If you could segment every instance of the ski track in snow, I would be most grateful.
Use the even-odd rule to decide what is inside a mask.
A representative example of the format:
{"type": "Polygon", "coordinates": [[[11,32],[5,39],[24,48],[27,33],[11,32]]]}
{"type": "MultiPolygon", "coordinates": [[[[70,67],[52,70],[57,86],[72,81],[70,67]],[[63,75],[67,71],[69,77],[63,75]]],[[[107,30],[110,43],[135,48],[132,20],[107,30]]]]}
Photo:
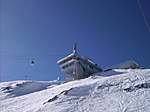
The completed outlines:
{"type": "Polygon", "coordinates": [[[0,112],[150,112],[150,69],[116,69],[114,70],[95,74],[95,75],[85,79],[73,81],[67,83],[59,84],[62,82],[52,81],[22,81],[6,82],[0,83],[0,112]]]}

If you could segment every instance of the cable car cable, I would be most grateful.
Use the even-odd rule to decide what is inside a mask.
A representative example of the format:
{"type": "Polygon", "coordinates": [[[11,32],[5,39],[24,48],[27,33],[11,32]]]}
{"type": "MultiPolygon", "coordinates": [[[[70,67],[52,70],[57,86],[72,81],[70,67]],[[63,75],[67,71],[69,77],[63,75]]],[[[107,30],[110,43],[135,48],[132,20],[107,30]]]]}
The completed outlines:
{"type": "Polygon", "coordinates": [[[147,28],[150,34],[150,29],[149,25],[147,21],[147,19],[145,15],[141,5],[139,0],[137,0],[138,4],[139,7],[143,17],[147,28]]]}

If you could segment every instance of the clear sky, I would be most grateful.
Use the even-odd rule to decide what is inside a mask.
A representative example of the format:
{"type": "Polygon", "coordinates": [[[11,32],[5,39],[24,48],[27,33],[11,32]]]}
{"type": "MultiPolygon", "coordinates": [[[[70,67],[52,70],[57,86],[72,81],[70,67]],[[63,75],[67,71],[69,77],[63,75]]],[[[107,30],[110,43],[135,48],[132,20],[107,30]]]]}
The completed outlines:
{"type": "MultiPolygon", "coordinates": [[[[24,79],[24,76],[27,75],[28,79],[35,80],[53,80],[60,76],[63,81],[64,76],[57,64],[57,61],[72,52],[72,45],[75,41],[78,45],[77,48],[79,54],[89,57],[101,67],[103,68],[128,60],[134,60],[142,66],[150,68],[150,33],[148,30],[138,4],[137,0],[0,0],[0,73],[1,81],[6,81],[24,79]],[[33,57],[35,61],[34,67],[30,65],[30,61],[33,57]]],[[[141,4],[144,14],[147,20],[148,25],[150,26],[150,0],[139,0],[141,4]]]]}

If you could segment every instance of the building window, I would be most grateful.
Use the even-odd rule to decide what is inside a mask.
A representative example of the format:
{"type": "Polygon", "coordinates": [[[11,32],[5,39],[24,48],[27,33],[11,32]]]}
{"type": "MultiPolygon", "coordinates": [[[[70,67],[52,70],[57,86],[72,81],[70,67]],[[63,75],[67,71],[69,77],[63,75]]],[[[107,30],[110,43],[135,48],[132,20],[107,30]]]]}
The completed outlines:
{"type": "Polygon", "coordinates": [[[89,65],[89,68],[93,69],[93,66],[89,65]]]}

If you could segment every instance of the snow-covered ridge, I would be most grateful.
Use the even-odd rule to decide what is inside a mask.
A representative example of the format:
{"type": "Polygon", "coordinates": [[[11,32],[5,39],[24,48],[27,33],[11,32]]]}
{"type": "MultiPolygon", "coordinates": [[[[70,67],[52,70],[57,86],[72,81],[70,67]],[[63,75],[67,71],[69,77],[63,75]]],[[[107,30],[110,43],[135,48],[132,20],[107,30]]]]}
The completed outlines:
{"type": "MultiPolygon", "coordinates": [[[[80,80],[73,81],[48,88],[49,86],[46,87],[46,89],[42,89],[42,91],[39,91],[33,92],[29,94],[25,94],[18,96],[15,97],[11,96],[11,98],[6,97],[5,99],[1,100],[0,111],[5,112],[150,112],[150,69],[115,69],[117,70],[113,70],[102,73],[98,73],[88,78],[80,80]]],[[[1,83],[1,89],[5,84],[5,86],[11,83],[12,82],[7,82],[9,83],[1,83]]],[[[0,90],[1,94],[7,94],[0,90]]],[[[31,89],[31,86],[30,88],[27,89],[31,89]]]]}
{"type": "Polygon", "coordinates": [[[19,81],[6,82],[0,83],[0,100],[8,98],[20,96],[29,94],[35,92],[41,91],[55,86],[61,84],[61,82],[59,81],[39,81],[23,80],[17,80],[19,81]]]}

